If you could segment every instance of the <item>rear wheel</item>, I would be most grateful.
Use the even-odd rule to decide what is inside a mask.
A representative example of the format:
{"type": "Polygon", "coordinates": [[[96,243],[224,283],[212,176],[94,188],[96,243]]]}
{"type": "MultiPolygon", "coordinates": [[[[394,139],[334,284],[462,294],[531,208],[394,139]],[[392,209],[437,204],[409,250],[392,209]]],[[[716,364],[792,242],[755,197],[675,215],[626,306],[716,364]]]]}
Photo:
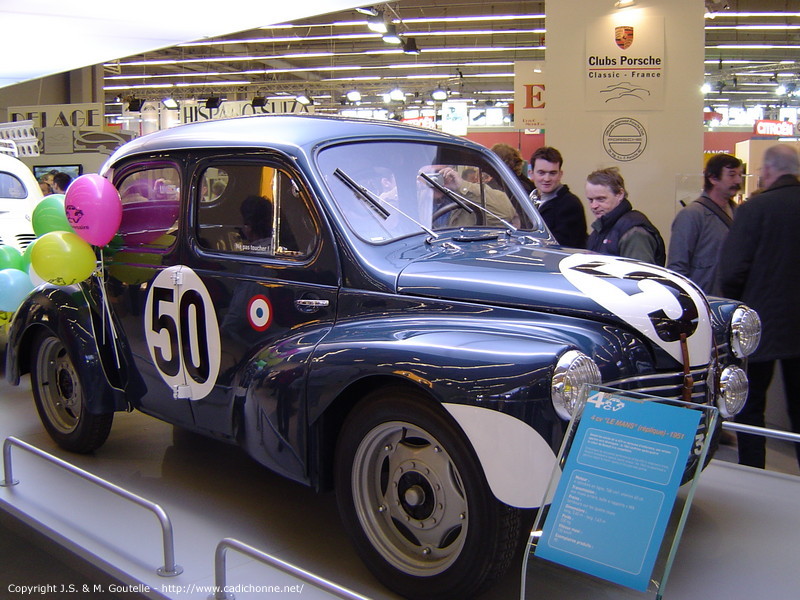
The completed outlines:
{"type": "Polygon", "coordinates": [[[336,491],[341,515],[360,555],[372,572],[390,589],[415,600],[471,597],[484,589],[501,576],[508,566],[519,541],[521,512],[496,500],[488,487],[481,466],[464,435],[440,409],[416,392],[399,387],[374,392],[351,412],[340,435],[336,456],[336,491]]]}
{"type": "Polygon", "coordinates": [[[113,413],[95,415],[87,411],[86,403],[86,391],[82,385],[74,364],[66,348],[59,338],[48,332],[40,334],[34,344],[31,365],[31,379],[36,407],[43,424],[48,433],[57,444],[67,450],[79,453],[87,453],[101,446],[107,438],[113,421],[113,413]]]}

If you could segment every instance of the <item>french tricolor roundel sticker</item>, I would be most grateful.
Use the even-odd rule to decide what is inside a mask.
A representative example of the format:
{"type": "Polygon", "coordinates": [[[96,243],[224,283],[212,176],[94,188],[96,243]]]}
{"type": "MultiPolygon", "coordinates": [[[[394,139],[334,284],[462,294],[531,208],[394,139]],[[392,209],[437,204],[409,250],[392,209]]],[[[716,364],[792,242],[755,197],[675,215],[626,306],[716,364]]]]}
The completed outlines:
{"type": "Polygon", "coordinates": [[[249,300],[247,312],[249,322],[252,328],[257,331],[263,331],[267,329],[271,323],[272,317],[272,310],[268,299],[263,295],[256,295],[249,300]]]}

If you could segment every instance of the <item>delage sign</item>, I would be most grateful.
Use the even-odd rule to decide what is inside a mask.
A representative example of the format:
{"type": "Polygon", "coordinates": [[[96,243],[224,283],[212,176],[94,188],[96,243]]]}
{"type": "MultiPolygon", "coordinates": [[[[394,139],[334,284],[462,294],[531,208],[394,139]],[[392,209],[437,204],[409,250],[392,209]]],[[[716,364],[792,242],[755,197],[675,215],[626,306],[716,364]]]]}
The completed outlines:
{"type": "Polygon", "coordinates": [[[763,120],[757,120],[754,126],[754,131],[757,135],[772,136],[793,136],[795,131],[795,124],[787,121],[763,120]]]}

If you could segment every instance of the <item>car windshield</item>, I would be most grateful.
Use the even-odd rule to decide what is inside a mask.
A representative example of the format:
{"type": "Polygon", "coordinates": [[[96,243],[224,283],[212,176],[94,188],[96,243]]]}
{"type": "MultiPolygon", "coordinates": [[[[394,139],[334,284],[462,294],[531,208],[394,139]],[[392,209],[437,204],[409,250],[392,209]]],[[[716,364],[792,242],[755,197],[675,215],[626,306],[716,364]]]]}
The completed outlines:
{"type": "Polygon", "coordinates": [[[471,149],[455,146],[399,141],[395,142],[362,142],[330,147],[319,152],[318,163],[341,213],[354,233],[364,240],[373,243],[383,243],[405,236],[424,232],[435,237],[442,231],[453,228],[478,227],[500,228],[509,231],[542,229],[541,222],[525,197],[520,198],[482,154],[471,149]]]}

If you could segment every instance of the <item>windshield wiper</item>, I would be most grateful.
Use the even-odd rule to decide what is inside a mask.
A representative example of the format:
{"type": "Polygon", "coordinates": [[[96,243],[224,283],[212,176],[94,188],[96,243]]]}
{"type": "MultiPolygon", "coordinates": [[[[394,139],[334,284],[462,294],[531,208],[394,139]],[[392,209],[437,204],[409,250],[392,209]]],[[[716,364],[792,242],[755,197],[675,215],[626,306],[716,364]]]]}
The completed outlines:
{"type": "Polygon", "coordinates": [[[369,203],[369,205],[377,211],[383,220],[387,220],[391,213],[384,205],[388,205],[391,209],[412,222],[434,238],[439,238],[438,234],[395,206],[390,203],[357,182],[349,175],[337,167],[334,171],[334,174],[361,197],[369,203]]]}
{"type": "MultiPolygon", "coordinates": [[[[449,188],[444,186],[424,172],[418,174],[430,185],[446,195],[462,208],[470,214],[475,212],[469,207],[474,207],[499,221],[513,232],[517,232],[517,228],[500,216],[491,211],[482,205],[471,200],[449,188]]],[[[476,184],[481,186],[484,184],[476,184]]]]}

